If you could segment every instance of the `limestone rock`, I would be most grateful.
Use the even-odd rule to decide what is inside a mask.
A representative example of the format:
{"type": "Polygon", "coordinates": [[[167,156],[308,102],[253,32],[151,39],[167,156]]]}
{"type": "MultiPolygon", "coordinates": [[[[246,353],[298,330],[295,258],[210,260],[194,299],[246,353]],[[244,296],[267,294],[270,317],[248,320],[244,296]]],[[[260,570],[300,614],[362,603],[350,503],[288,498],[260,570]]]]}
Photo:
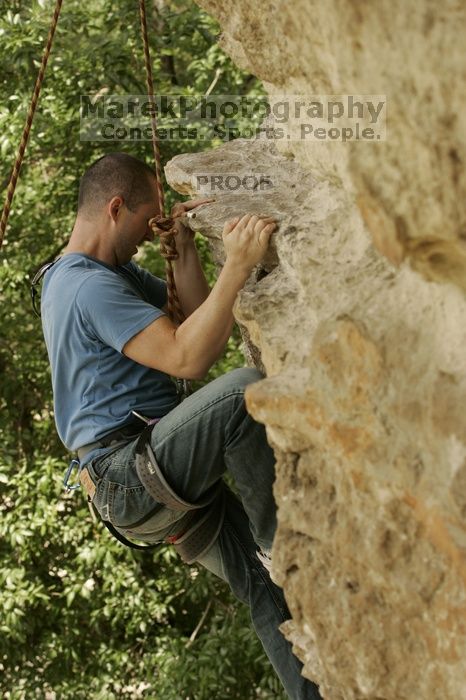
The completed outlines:
{"type": "Polygon", "coordinates": [[[340,178],[347,192],[352,190],[376,245],[396,264],[406,258],[429,279],[453,281],[466,290],[466,96],[464,30],[466,23],[466,4],[455,0],[448,0],[440,5],[432,0],[380,1],[369,5],[347,0],[301,0],[291,3],[284,0],[256,4],[241,0],[233,4],[220,0],[197,0],[199,4],[219,20],[224,30],[221,45],[239,65],[262,79],[270,95],[271,103],[288,95],[387,95],[387,141],[375,144],[350,143],[276,142],[279,149],[295,156],[303,164],[332,178],[340,178]]]}
{"type": "Polygon", "coordinates": [[[214,203],[200,209],[192,225],[210,238],[218,266],[224,261],[221,231],[224,221],[246,211],[275,214],[280,221],[266,258],[251,276],[235,304],[235,316],[247,335],[248,359],[263,368],[267,378],[247,388],[248,409],[265,427],[277,458],[276,495],[279,525],[273,551],[274,575],[283,585],[293,618],[283,628],[304,663],[304,673],[319,684],[325,700],[461,700],[466,698],[466,290],[464,265],[466,91],[463,29],[466,6],[455,2],[358,3],[346,1],[250,4],[240,0],[232,5],[219,0],[200,0],[199,4],[218,17],[224,30],[223,44],[237,62],[266,81],[270,94],[328,93],[389,94],[388,139],[380,144],[271,143],[265,139],[236,140],[209,152],[175,157],[165,168],[170,184],[181,193],[197,195],[193,182],[196,172],[272,173],[272,190],[219,192],[214,203]]]}

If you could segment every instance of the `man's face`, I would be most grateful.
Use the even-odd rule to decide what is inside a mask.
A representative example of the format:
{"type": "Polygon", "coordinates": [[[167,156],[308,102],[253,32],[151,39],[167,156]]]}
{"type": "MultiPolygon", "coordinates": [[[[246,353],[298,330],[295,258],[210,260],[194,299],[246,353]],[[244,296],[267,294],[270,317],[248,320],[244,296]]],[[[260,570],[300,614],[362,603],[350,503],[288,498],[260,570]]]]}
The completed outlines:
{"type": "Polygon", "coordinates": [[[157,203],[157,191],[154,185],[153,192],[153,200],[139,205],[135,212],[131,211],[123,205],[116,232],[115,251],[117,260],[117,264],[122,265],[130,261],[133,256],[138,252],[138,248],[146,241],[154,241],[154,234],[148,224],[148,221],[159,213],[157,203]]]}

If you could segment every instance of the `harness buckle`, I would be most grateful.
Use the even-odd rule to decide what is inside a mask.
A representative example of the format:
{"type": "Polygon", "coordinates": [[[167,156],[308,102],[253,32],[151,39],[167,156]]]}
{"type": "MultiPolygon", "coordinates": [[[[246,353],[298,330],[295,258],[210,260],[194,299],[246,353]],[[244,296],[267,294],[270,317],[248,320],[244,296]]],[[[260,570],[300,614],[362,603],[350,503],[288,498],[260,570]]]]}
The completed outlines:
{"type": "Polygon", "coordinates": [[[175,380],[177,388],[177,392],[180,402],[180,403],[191,394],[191,386],[189,380],[177,378],[175,380]]]}

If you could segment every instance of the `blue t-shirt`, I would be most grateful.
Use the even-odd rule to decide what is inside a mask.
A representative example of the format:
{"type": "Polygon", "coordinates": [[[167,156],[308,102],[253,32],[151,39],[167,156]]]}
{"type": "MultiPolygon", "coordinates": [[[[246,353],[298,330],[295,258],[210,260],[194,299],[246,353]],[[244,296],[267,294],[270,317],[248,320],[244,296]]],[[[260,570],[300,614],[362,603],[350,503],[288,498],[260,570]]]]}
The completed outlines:
{"type": "Polygon", "coordinates": [[[55,418],[58,433],[67,450],[74,451],[135,420],[132,409],[148,417],[160,417],[172,410],[179,402],[175,383],[166,373],[141,365],[122,354],[122,348],[130,339],[164,313],[161,309],[167,300],[166,283],[132,262],[116,268],[82,253],[70,253],[65,255],[53,265],[44,277],[41,304],[43,330],[51,367],[55,418]]]}

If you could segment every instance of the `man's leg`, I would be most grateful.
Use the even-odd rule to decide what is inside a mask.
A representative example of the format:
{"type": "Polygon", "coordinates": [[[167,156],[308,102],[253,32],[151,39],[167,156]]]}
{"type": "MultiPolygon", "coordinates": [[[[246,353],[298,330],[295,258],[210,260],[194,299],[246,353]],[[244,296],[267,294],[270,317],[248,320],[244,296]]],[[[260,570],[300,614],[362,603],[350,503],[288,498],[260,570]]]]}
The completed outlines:
{"type": "Polygon", "coordinates": [[[152,432],[151,443],[156,459],[172,488],[185,500],[195,502],[228,471],[232,477],[249,520],[253,537],[257,545],[265,549],[270,549],[276,527],[276,508],[273,496],[272,487],[275,477],[275,460],[273,451],[268,443],[264,426],[253,419],[246,410],[244,399],[244,391],[247,385],[264,377],[257,369],[241,368],[232,371],[214,380],[191,395],[156,424],[152,432]]]}
{"type": "Polygon", "coordinates": [[[200,558],[199,563],[226,581],[237,598],[249,606],[252,623],[268,657],[274,668],[290,700],[323,700],[316,685],[301,675],[302,664],[294,655],[290,644],[279,631],[279,624],[291,618],[282,590],[272,582],[268,573],[256,557],[256,546],[250,531],[248,519],[241,504],[231,491],[227,489],[226,498],[226,514],[223,527],[216,542],[205,555],[200,558]]]}
{"type": "Polygon", "coordinates": [[[276,508],[272,488],[275,477],[275,460],[273,451],[267,441],[264,425],[256,422],[247,412],[244,400],[244,391],[247,385],[261,379],[263,375],[255,369],[245,368],[234,370],[210,383],[187,398],[156,425],[152,433],[151,443],[156,459],[173,489],[185,500],[195,502],[228,471],[232,476],[239,495],[240,501],[227,489],[227,501],[225,521],[217,541],[198,562],[228,582],[234,595],[249,606],[253,624],[268,656],[291,700],[321,700],[317,686],[300,676],[302,665],[292,653],[291,646],[279,631],[278,626],[290,617],[282,591],[272,581],[256,555],[257,545],[270,550],[276,528],[276,508]]]}

